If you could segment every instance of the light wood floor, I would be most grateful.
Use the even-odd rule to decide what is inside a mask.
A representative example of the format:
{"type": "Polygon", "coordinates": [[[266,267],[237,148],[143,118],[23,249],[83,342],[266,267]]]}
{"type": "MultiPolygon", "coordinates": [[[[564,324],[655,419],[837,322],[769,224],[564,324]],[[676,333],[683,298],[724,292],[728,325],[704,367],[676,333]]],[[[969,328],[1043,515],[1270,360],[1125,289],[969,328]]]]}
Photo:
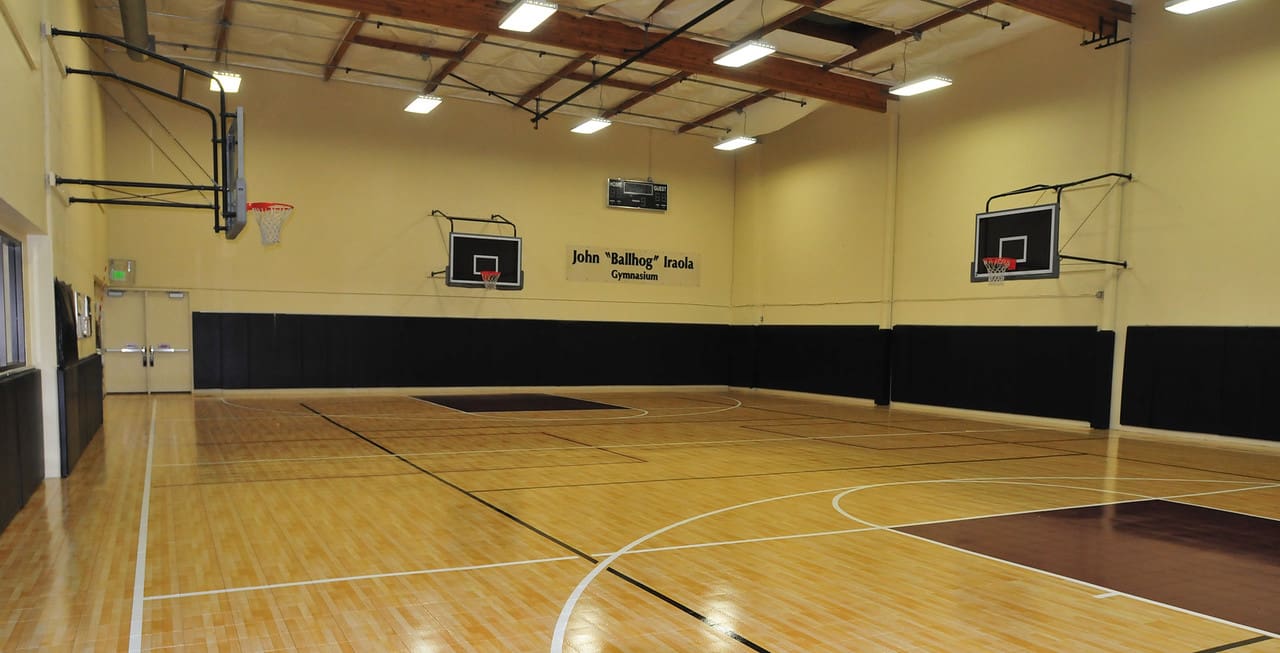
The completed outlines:
{"type": "Polygon", "coordinates": [[[628,408],[620,410],[469,415],[404,396],[247,397],[109,396],[106,425],[69,480],[49,480],[0,538],[0,651],[349,651],[682,652],[969,651],[1202,651],[1257,638],[1231,651],[1280,651],[1280,641],[1254,630],[904,535],[892,526],[1158,497],[1280,519],[1280,457],[1277,453],[1131,439],[1085,430],[1054,430],[762,393],[564,393],[628,408]]]}

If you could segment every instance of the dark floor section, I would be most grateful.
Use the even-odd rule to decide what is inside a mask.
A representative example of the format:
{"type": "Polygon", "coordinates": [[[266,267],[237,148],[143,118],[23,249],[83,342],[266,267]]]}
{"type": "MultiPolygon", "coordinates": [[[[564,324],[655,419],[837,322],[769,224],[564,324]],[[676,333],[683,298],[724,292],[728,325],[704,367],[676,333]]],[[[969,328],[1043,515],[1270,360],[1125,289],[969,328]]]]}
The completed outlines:
{"type": "Polygon", "coordinates": [[[623,409],[624,407],[567,397],[535,393],[516,393],[511,394],[459,395],[422,395],[415,398],[434,403],[465,412],[499,412],[623,409]]]}
{"type": "Polygon", "coordinates": [[[940,542],[1271,632],[1280,630],[1280,521],[1165,501],[1142,501],[1113,505],[1070,509],[907,527],[899,530],[940,542]]]}

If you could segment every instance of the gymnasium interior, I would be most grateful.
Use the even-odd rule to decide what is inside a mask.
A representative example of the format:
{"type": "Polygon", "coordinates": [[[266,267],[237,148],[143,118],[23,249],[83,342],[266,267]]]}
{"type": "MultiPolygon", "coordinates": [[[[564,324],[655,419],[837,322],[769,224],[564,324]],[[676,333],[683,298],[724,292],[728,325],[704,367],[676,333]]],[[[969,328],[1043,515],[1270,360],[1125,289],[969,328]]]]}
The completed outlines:
{"type": "Polygon", "coordinates": [[[1270,198],[1280,144],[1280,2],[1272,0],[283,0],[0,0],[0,478],[0,651],[431,651],[598,652],[1039,651],[1280,652],[1280,418],[1271,404],[1280,385],[1280,212],[1270,198]],[[543,12],[541,24],[514,25],[523,9],[543,12]],[[1225,276],[1201,267],[1221,253],[1225,276]]]}

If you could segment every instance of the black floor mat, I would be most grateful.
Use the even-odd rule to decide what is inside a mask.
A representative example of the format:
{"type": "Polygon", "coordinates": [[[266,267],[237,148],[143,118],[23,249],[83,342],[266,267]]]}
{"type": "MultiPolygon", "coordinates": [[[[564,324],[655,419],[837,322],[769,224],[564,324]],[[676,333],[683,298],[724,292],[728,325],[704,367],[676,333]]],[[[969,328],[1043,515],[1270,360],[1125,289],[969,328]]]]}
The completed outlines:
{"type": "Polygon", "coordinates": [[[625,409],[625,407],[554,395],[533,393],[516,394],[452,395],[422,395],[415,398],[466,412],[507,412],[530,411],[583,410],[625,409]]]}

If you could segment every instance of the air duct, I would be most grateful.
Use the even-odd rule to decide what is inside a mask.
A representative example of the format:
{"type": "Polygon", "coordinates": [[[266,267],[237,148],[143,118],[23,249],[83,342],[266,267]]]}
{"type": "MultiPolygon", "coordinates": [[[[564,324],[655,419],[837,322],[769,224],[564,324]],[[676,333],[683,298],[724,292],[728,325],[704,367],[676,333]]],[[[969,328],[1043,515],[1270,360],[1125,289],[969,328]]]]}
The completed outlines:
{"type": "MultiPolygon", "coordinates": [[[[124,40],[135,47],[154,51],[154,42],[148,31],[146,0],[119,0],[122,27],[124,40]]],[[[141,62],[147,59],[146,55],[130,50],[129,55],[131,59],[141,62]]]]}

